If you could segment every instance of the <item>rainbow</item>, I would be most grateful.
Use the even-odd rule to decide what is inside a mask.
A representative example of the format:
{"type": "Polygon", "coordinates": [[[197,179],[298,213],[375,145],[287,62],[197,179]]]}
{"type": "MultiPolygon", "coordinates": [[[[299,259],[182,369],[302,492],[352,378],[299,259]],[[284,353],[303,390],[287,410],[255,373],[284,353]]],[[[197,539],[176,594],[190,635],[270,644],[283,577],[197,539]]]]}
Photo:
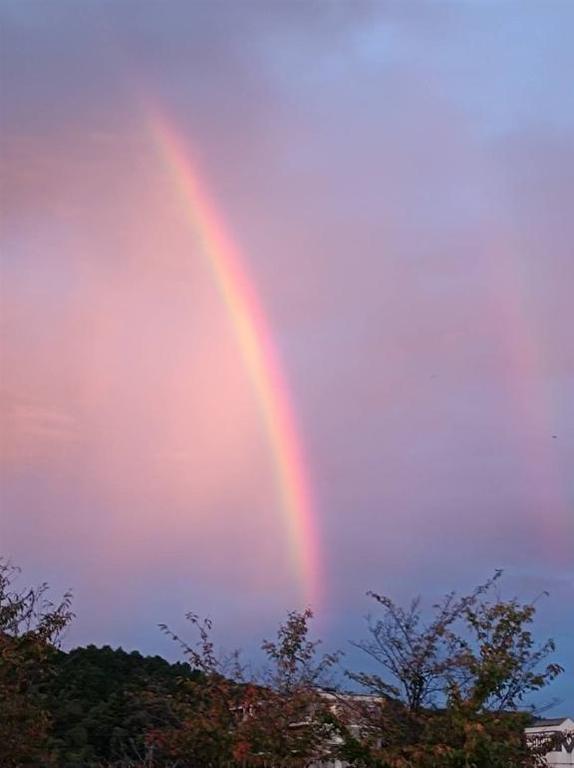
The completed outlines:
{"type": "Polygon", "coordinates": [[[501,232],[487,252],[495,308],[502,332],[501,340],[506,362],[506,383],[514,421],[508,425],[510,432],[521,437],[517,449],[522,453],[523,481],[532,504],[532,523],[536,530],[540,545],[544,546],[554,553],[563,551],[567,557],[569,538],[557,536],[555,526],[548,524],[548,516],[557,515],[559,525],[570,526],[573,512],[569,497],[569,490],[562,476],[568,477],[559,464],[552,432],[560,430],[559,423],[553,411],[553,402],[544,379],[546,364],[544,357],[544,346],[535,323],[535,308],[529,305],[524,262],[520,258],[520,236],[503,221],[500,226],[501,232]]]}
{"type": "Polygon", "coordinates": [[[201,175],[182,136],[162,114],[147,109],[153,142],[177,191],[188,222],[205,258],[226,309],[260,409],[272,457],[281,510],[291,556],[305,603],[317,607],[320,599],[319,580],[319,554],[318,539],[314,521],[314,506],[306,472],[301,441],[280,361],[272,340],[267,321],[239,248],[227,231],[221,216],[209,195],[201,175]]]}

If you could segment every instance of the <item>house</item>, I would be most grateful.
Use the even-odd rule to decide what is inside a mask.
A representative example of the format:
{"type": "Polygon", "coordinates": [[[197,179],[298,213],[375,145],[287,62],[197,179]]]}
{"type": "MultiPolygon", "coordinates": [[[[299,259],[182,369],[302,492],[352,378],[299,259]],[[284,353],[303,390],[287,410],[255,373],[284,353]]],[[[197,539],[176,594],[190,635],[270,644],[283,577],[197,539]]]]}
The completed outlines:
{"type": "Polygon", "coordinates": [[[551,768],[574,767],[574,720],[570,718],[543,719],[538,720],[530,727],[526,729],[527,740],[535,747],[548,747],[545,757],[547,766],[551,768]]]}
{"type": "MultiPolygon", "coordinates": [[[[526,738],[529,744],[536,749],[540,748],[545,756],[545,763],[548,768],[574,768],[574,719],[566,717],[551,719],[537,719],[531,727],[525,729],[526,738]]],[[[343,702],[352,703],[368,708],[371,704],[381,700],[376,697],[367,695],[353,694],[336,695],[325,691],[322,696],[330,705],[335,713],[343,702]]],[[[347,768],[346,764],[338,760],[332,760],[328,762],[317,763],[311,768],[347,768]]]]}

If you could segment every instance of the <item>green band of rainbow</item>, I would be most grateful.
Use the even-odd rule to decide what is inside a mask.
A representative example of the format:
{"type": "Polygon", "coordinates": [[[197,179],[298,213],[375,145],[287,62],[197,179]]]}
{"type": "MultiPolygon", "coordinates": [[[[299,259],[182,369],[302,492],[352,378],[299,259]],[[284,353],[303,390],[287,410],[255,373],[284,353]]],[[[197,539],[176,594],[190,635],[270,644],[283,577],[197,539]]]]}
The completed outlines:
{"type": "Polygon", "coordinates": [[[189,149],[171,123],[162,115],[148,110],[149,122],[154,142],[179,195],[185,215],[205,257],[226,308],[259,405],[273,459],[281,509],[292,559],[306,604],[317,606],[320,598],[319,581],[319,553],[312,498],[305,468],[302,447],[287,387],[263,310],[253,287],[239,249],[227,232],[192,159],[189,149]]]}

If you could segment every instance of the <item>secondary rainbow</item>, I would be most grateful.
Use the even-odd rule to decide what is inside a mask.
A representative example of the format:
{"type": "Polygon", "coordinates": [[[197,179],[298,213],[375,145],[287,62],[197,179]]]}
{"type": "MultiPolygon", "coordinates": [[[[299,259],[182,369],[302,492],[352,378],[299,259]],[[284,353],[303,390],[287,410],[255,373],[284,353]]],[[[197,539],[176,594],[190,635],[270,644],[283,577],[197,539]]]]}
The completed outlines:
{"type": "Polygon", "coordinates": [[[287,385],[263,310],[239,248],[225,227],[220,213],[211,198],[187,143],[169,120],[162,114],[148,109],[151,134],[167,171],[178,192],[187,220],[209,267],[229,316],[264,422],[276,477],[280,506],[292,558],[305,602],[317,608],[320,598],[320,563],[317,533],[314,518],[315,512],[301,442],[287,385]]]}

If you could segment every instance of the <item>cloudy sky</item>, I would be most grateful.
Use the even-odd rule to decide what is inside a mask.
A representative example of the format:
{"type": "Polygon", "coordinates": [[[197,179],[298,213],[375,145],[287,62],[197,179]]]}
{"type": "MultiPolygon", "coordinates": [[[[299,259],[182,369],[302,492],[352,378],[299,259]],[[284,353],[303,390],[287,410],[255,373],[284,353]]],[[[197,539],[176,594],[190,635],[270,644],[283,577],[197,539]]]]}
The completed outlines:
{"type": "Polygon", "coordinates": [[[155,624],[176,623],[187,609],[215,616],[223,635],[247,647],[301,600],[301,576],[286,544],[288,534],[261,409],[232,321],[158,144],[153,115],[160,115],[200,167],[203,185],[242,258],[284,372],[312,499],[321,595],[316,626],[331,646],[361,635],[369,588],[403,599],[419,592],[429,600],[452,588],[468,589],[502,566],[507,574],[505,593],[531,599],[547,589],[551,596],[540,603],[540,632],[556,637],[567,672],[555,687],[561,710],[574,710],[574,305],[574,89],[573,4],[569,0],[317,1],[3,0],[0,37],[2,214],[1,549],[33,579],[75,589],[77,618],[68,643],[97,642],[168,652],[155,624]]]}

